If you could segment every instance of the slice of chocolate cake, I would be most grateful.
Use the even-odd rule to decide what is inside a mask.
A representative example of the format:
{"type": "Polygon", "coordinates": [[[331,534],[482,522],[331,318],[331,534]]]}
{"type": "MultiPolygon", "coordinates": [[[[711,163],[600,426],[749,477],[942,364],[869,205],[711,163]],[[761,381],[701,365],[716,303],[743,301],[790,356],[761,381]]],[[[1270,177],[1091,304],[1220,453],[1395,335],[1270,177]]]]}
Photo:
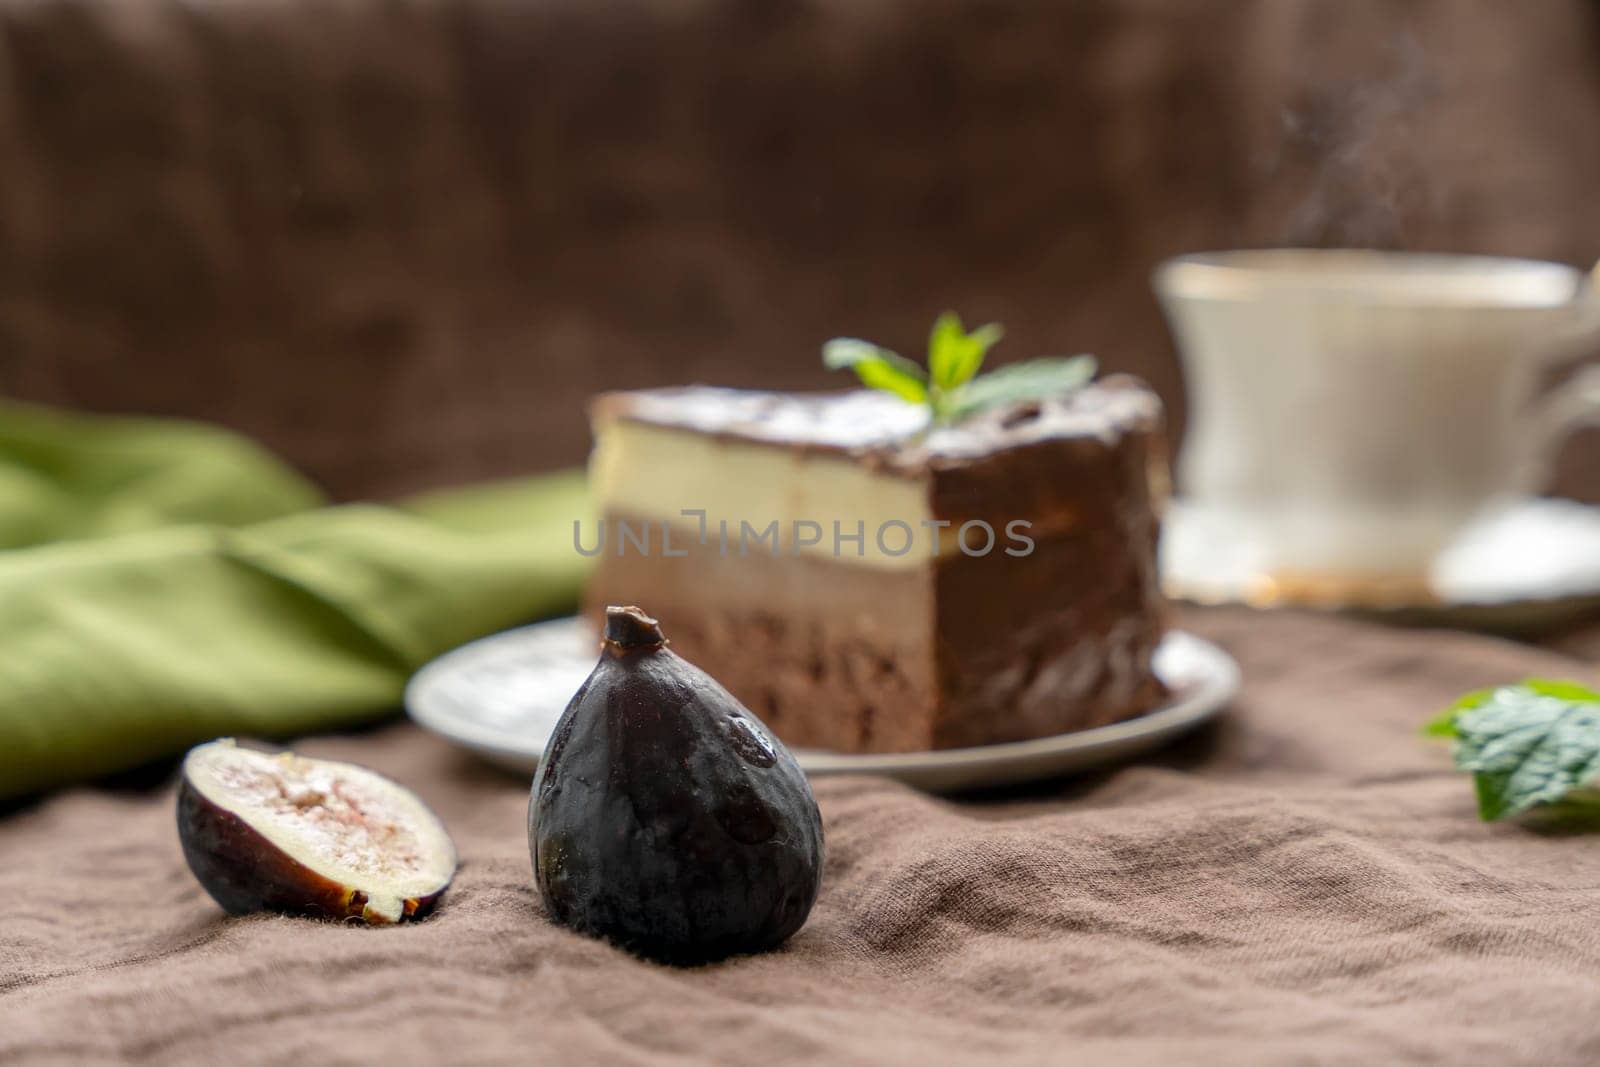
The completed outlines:
{"type": "Polygon", "coordinates": [[[636,604],[670,623],[675,650],[712,674],[793,745],[852,751],[905,751],[978,745],[1037,737],[1121,720],[1149,709],[1164,694],[1151,665],[1166,624],[1155,564],[1157,514],[1165,483],[1159,399],[1133,378],[1112,378],[1064,395],[991,409],[949,427],[925,429],[925,410],[884,393],[778,394],[696,387],[604,395],[591,409],[596,439],[590,475],[605,526],[581,532],[580,548],[598,556],[586,609],[597,616],[607,604],[636,604]]]}

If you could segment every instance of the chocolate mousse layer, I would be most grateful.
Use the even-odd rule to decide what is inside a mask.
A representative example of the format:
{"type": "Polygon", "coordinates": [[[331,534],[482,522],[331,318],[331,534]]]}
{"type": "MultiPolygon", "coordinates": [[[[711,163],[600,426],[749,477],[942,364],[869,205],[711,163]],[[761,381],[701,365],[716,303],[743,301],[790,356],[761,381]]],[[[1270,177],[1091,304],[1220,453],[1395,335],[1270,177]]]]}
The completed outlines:
{"type": "Polygon", "coordinates": [[[592,613],[611,603],[635,603],[671,623],[675,650],[714,675],[792,745],[850,751],[908,751],[1022,740],[1115,721],[1147,711],[1164,693],[1150,666],[1166,622],[1155,569],[1158,499],[1163,492],[1159,402],[1132,379],[1114,378],[1064,396],[985,412],[953,427],[927,429],[920,409],[883,394],[862,392],[804,396],[693,388],[607,395],[596,402],[592,479],[607,525],[586,603],[592,613]]]}

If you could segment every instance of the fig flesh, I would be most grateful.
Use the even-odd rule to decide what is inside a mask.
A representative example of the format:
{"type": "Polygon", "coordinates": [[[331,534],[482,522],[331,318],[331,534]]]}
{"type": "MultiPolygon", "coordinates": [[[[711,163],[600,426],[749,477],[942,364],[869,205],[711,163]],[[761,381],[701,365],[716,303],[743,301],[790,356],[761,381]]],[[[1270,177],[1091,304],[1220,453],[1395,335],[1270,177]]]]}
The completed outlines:
{"type": "Polygon", "coordinates": [[[676,964],[692,964],[775,947],[802,927],[817,896],[823,865],[823,834],[820,814],[807,780],[791,754],[753,714],[711,677],[670,651],[657,623],[637,608],[609,608],[600,661],[558,721],[534,779],[529,811],[529,837],[536,882],[552,918],[589,935],[606,938],[642,956],[676,964]]]}
{"type": "Polygon", "coordinates": [[[454,845],[438,818],[414,794],[377,773],[351,764],[241,748],[227,737],[192,748],[183,762],[177,807],[179,836],[187,863],[203,887],[228,913],[239,914],[264,910],[384,925],[428,913],[448,887],[458,862],[454,845]]]}

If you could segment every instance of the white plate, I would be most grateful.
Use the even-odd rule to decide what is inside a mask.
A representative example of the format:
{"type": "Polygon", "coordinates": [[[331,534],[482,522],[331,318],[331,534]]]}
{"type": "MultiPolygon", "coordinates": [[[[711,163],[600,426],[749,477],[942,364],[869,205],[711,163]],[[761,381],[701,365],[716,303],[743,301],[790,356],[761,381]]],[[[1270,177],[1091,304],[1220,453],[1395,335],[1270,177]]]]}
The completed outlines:
{"type": "Polygon", "coordinates": [[[1393,583],[1328,581],[1313,588],[1286,589],[1252,571],[1236,549],[1236,539],[1174,501],[1163,521],[1161,556],[1163,583],[1169,596],[1203,604],[1239,603],[1258,607],[1289,606],[1365,613],[1396,621],[1515,631],[1539,630],[1566,622],[1600,608],[1600,508],[1562,499],[1528,498],[1494,510],[1468,525],[1436,560],[1429,573],[1414,581],[1393,583]]]}
{"type": "MultiPolygon", "coordinates": [[[[1164,705],[1135,719],[1101,727],[1031,740],[973,748],[890,754],[849,754],[816,750],[796,750],[797,759],[808,775],[859,774],[886,775],[927,790],[943,792],[1013,783],[1063,775],[1119,762],[1168,742],[1218,713],[1238,692],[1238,666],[1225,652],[1199,637],[1182,631],[1170,633],[1156,652],[1155,670],[1172,694],[1164,705]]],[[[508,631],[463,646],[426,665],[412,679],[405,692],[405,706],[415,722],[509,769],[531,775],[554,724],[598,658],[598,641],[591,626],[578,618],[565,618],[508,631]]]]}

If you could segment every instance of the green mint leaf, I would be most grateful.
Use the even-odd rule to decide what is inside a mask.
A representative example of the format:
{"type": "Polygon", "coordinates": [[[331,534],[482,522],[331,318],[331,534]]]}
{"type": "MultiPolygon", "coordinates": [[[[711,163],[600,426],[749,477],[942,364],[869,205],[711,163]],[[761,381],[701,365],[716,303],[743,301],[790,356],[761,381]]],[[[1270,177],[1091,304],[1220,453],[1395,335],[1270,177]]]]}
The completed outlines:
{"type": "Polygon", "coordinates": [[[916,374],[921,376],[922,370],[912,362],[887,349],[868,341],[855,338],[839,337],[827,341],[822,348],[823,363],[829,369],[839,369],[850,368],[863,361],[886,360],[903,364],[916,374]]]}
{"type": "Polygon", "coordinates": [[[1495,821],[1511,813],[1508,799],[1505,779],[1482,774],[1473,776],[1474,789],[1480,820],[1485,821],[1495,821]]]}
{"type": "Polygon", "coordinates": [[[883,360],[868,360],[856,363],[853,368],[861,381],[870,388],[892,393],[913,404],[927,404],[929,398],[928,387],[919,375],[913,375],[891,361],[883,360]]]}
{"type": "Polygon", "coordinates": [[[1473,702],[1451,713],[1455,740],[1454,758],[1457,768],[1474,773],[1480,816],[1488,822],[1520,814],[1534,807],[1563,801],[1576,791],[1590,788],[1600,777],[1600,698],[1590,689],[1576,683],[1535,680],[1530,684],[1502,687],[1483,694],[1470,694],[1462,702],[1473,702]]]}
{"type": "Polygon", "coordinates": [[[930,403],[926,372],[915,363],[889,350],[862,340],[851,338],[836,338],[825,343],[822,350],[824,363],[829,369],[851,368],[866,387],[893,393],[912,403],[923,404],[930,403]]]}
{"type": "Polygon", "coordinates": [[[1021,400],[1036,399],[1069,391],[1083,386],[1094,378],[1097,368],[1096,360],[1090,354],[1068,357],[1044,357],[1000,368],[979,377],[956,390],[949,399],[947,410],[949,417],[959,419],[989,407],[1021,400]]]}
{"type": "Polygon", "coordinates": [[[999,324],[987,324],[968,334],[956,312],[947,311],[939,316],[930,332],[928,361],[931,384],[939,391],[953,390],[974,377],[985,359],[988,349],[1001,339],[1003,332],[999,324]]]}
{"type": "Polygon", "coordinates": [[[1600,702],[1600,692],[1576,682],[1550,679],[1528,678],[1519,684],[1541,695],[1574,702],[1600,702]]]}
{"type": "Polygon", "coordinates": [[[1600,791],[1586,788],[1572,791],[1559,801],[1538,807],[1524,816],[1524,821],[1530,826],[1545,832],[1593,834],[1600,831],[1600,791]]]}
{"type": "MultiPolygon", "coordinates": [[[[1457,737],[1456,718],[1461,712],[1481,705],[1489,700],[1496,692],[1491,687],[1467,693],[1423,726],[1422,733],[1427,736],[1453,738],[1457,737]]],[[[1600,702],[1600,692],[1576,682],[1550,679],[1529,678],[1522,681],[1520,685],[1540,695],[1578,702],[1600,702]]]]}
{"type": "Polygon", "coordinates": [[[1423,735],[1432,737],[1455,738],[1457,734],[1455,724],[1456,711],[1452,709],[1441,713],[1426,723],[1422,729],[1423,735]]]}
{"type": "Polygon", "coordinates": [[[1495,691],[1489,688],[1468,692],[1424,726],[1422,732],[1428,736],[1453,738],[1457,737],[1456,718],[1461,712],[1478,706],[1490,699],[1495,691]]]}
{"type": "Polygon", "coordinates": [[[956,312],[945,312],[936,320],[929,338],[929,370],[881,346],[857,338],[835,338],[825,344],[821,353],[828,369],[852,369],[869,388],[891,392],[910,402],[927,405],[936,423],[949,423],[995,405],[1047,396],[1077,388],[1092,380],[1097,368],[1092,356],[1041,358],[978,376],[989,349],[1003,337],[999,324],[988,324],[968,333],[956,312]]]}

